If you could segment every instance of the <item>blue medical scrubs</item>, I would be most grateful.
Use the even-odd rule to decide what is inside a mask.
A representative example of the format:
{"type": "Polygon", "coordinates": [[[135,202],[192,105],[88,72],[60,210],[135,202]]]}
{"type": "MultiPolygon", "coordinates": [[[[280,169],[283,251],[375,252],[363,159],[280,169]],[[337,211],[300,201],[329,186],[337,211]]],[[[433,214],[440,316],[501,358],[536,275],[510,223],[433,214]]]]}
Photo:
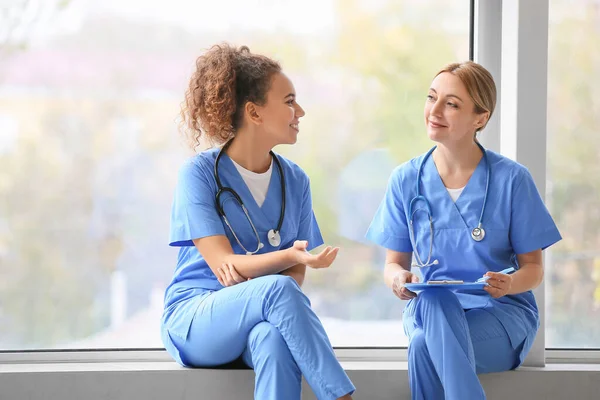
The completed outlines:
{"type": "MultiPolygon", "coordinates": [[[[403,325],[409,340],[409,375],[413,399],[450,399],[483,399],[485,395],[476,374],[509,370],[520,365],[530,349],[539,326],[539,313],[532,291],[494,299],[486,292],[460,292],[441,290],[424,291],[408,302],[403,314],[403,325]]],[[[491,170],[488,198],[482,225],[486,232],[485,238],[479,243],[471,239],[471,230],[478,225],[486,187],[486,158],[482,158],[459,198],[454,202],[445,187],[431,157],[427,159],[422,171],[420,192],[430,202],[434,226],[432,260],[437,259],[439,264],[421,269],[424,280],[454,280],[475,281],[489,271],[498,272],[510,266],[518,267],[516,255],[546,248],[562,239],[537,190],[531,175],[525,167],[492,151],[485,150],[491,170]]],[[[418,251],[423,262],[428,258],[431,234],[426,212],[414,213],[415,249],[411,243],[407,215],[410,202],[415,196],[418,169],[424,158],[424,154],[396,168],[390,179],[386,194],[367,233],[367,238],[385,248],[400,252],[418,251]]],[[[423,208],[423,202],[418,202],[414,208],[423,208]]]]}
{"type": "MultiPolygon", "coordinates": [[[[210,149],[188,160],[180,170],[171,216],[170,245],[180,247],[177,264],[173,279],[165,292],[165,306],[161,327],[162,339],[167,351],[176,361],[185,366],[217,366],[241,358],[256,372],[255,399],[300,399],[301,379],[303,375],[319,399],[335,399],[355,390],[353,385],[338,362],[322,325],[311,308],[310,303],[293,278],[279,274],[261,277],[226,288],[222,286],[192,242],[193,239],[216,235],[227,235],[235,254],[246,254],[215,209],[217,186],[213,171],[219,149],[210,149]]],[[[308,176],[296,164],[279,156],[285,176],[286,190],[286,207],[280,246],[274,247],[269,244],[266,233],[277,226],[280,214],[282,196],[279,169],[274,167],[266,198],[260,208],[230,158],[224,152],[219,163],[219,176],[223,185],[234,189],[243,201],[264,245],[258,254],[290,248],[296,240],[307,240],[311,249],[324,243],[313,212],[308,176]]],[[[246,249],[253,251],[258,246],[255,234],[240,206],[228,195],[223,195],[221,202],[231,226],[246,249]]]]}

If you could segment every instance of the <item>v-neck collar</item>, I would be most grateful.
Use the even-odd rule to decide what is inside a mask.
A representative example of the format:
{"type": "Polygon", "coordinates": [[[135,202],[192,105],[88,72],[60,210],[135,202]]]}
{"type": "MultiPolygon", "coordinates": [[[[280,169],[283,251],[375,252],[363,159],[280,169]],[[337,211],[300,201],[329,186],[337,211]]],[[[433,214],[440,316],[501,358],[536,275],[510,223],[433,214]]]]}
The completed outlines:
{"type": "Polygon", "coordinates": [[[280,173],[275,160],[273,160],[274,165],[271,175],[267,192],[262,206],[259,206],[243,178],[233,163],[233,160],[225,153],[223,153],[220,165],[219,172],[225,174],[227,184],[223,184],[230,187],[237,192],[248,211],[254,223],[259,230],[266,231],[276,228],[279,219],[281,203],[280,173]]]}
{"type": "Polygon", "coordinates": [[[426,197],[431,204],[434,224],[438,223],[440,228],[473,228],[478,224],[485,193],[486,177],[486,156],[482,157],[457,200],[454,202],[443,182],[432,157],[431,156],[426,160],[426,164],[423,169],[422,186],[421,190],[425,193],[426,197]]]}

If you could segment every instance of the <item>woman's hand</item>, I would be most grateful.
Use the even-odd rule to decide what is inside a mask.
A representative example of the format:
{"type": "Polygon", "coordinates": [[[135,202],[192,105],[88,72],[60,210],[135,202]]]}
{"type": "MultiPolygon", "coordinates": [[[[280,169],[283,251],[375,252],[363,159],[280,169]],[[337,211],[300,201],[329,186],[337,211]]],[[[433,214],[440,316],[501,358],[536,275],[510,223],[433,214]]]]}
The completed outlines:
{"type": "Polygon", "coordinates": [[[406,283],[418,283],[420,279],[416,275],[409,271],[405,270],[397,273],[394,277],[392,287],[394,294],[402,300],[409,300],[412,298],[417,297],[417,294],[407,289],[404,285],[406,283]]]}
{"type": "Polygon", "coordinates": [[[240,275],[232,264],[222,264],[222,268],[218,268],[216,276],[219,282],[222,286],[227,287],[232,286],[245,281],[250,280],[250,278],[246,279],[240,275]]]}
{"type": "Polygon", "coordinates": [[[504,296],[510,291],[512,284],[512,276],[507,274],[503,274],[494,272],[488,272],[483,276],[488,276],[489,278],[487,282],[489,286],[485,286],[484,289],[494,298],[499,298],[504,296]]]}
{"type": "Polygon", "coordinates": [[[326,268],[330,266],[338,254],[339,248],[330,246],[328,246],[318,254],[314,255],[310,253],[306,250],[308,245],[308,241],[295,241],[292,248],[289,249],[293,257],[296,264],[303,264],[309,267],[317,269],[326,268]]]}

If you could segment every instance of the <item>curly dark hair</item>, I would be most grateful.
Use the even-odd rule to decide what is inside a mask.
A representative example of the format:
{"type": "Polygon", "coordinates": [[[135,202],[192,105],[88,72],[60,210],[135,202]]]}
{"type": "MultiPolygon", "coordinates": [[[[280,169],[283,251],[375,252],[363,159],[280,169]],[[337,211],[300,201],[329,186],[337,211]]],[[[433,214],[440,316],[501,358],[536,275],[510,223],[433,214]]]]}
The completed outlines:
{"type": "Polygon", "coordinates": [[[191,78],[181,109],[183,132],[188,140],[190,147],[194,150],[198,147],[202,134],[213,143],[222,144],[233,138],[243,119],[244,107],[248,101],[261,105],[265,105],[267,93],[270,87],[273,76],[281,71],[281,67],[279,63],[267,57],[251,53],[248,47],[244,46],[237,48],[225,43],[213,46],[196,60],[196,69],[191,78]]]}

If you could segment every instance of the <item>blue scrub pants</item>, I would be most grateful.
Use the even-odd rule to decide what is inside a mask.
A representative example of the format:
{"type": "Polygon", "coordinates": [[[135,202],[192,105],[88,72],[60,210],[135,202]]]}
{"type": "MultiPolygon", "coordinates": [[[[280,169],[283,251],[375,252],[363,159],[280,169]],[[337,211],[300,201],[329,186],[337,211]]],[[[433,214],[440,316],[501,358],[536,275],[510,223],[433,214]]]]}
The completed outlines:
{"type": "Polygon", "coordinates": [[[404,329],[409,338],[408,358],[409,362],[409,377],[412,399],[436,400],[441,399],[453,400],[486,399],[485,394],[476,373],[486,373],[506,371],[514,368],[518,365],[521,346],[516,349],[512,347],[508,334],[500,322],[495,316],[484,309],[464,310],[455,294],[446,289],[424,290],[406,306],[403,316],[404,329]]]}
{"type": "Polygon", "coordinates": [[[258,278],[216,291],[203,300],[194,317],[187,340],[172,337],[185,364],[199,367],[216,366],[230,362],[240,357],[256,372],[254,399],[267,400],[299,400],[301,396],[301,380],[303,375],[319,400],[335,399],[354,392],[355,388],[336,358],[323,326],[311,308],[310,303],[293,278],[281,275],[270,275],[258,278]]]}

